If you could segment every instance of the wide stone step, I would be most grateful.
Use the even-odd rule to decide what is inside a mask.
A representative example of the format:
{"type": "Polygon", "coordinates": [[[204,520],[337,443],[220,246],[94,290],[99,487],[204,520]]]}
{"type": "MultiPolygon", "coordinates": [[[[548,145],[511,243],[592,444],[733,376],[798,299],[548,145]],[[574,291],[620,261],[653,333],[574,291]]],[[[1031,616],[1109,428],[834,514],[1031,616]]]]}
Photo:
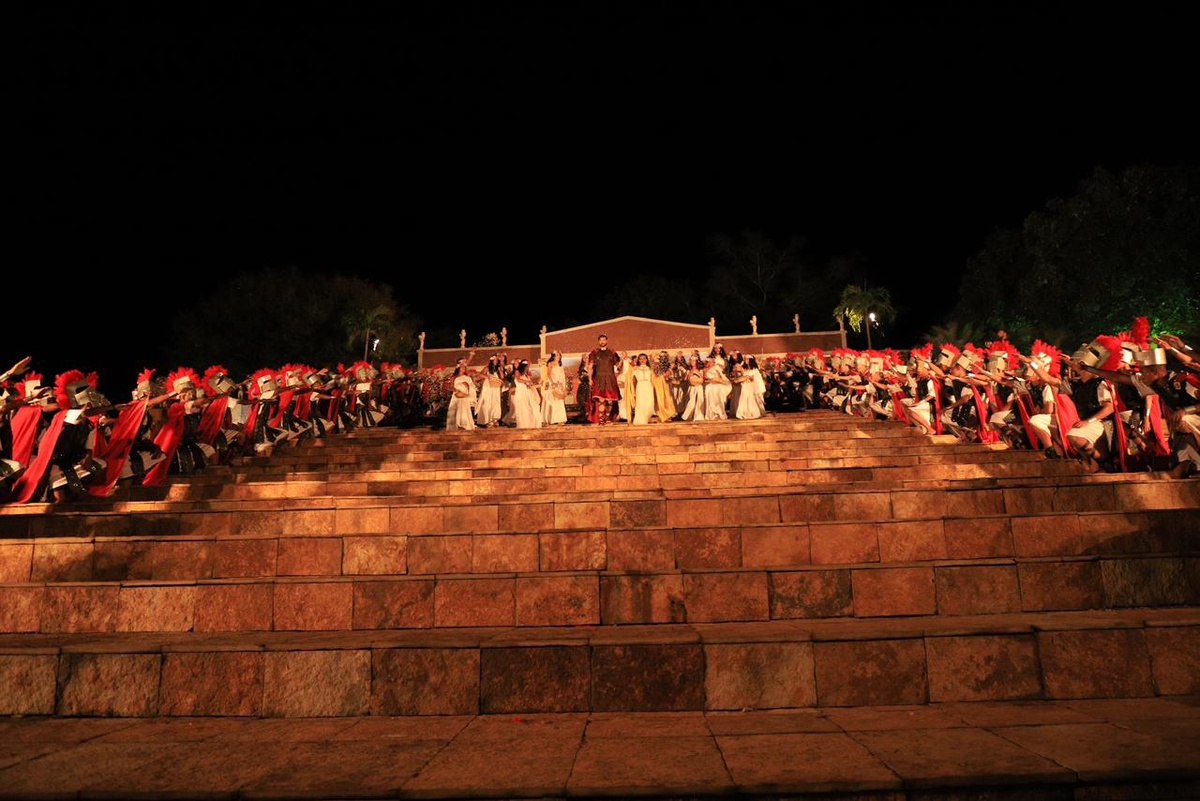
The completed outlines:
{"type": "Polygon", "coordinates": [[[731,568],[656,570],[643,572],[575,571],[520,573],[485,569],[462,574],[337,574],[337,554],[329,547],[331,566],[317,575],[74,582],[34,581],[0,586],[0,633],[220,632],[445,629],[484,626],[593,626],[674,624],[684,622],[763,622],[801,619],[1003,615],[1016,612],[1200,606],[1200,559],[1166,555],[873,563],[769,569],[731,568]]]}
{"type": "Polygon", "coordinates": [[[944,702],[1183,696],[1200,692],[1200,609],[1113,610],[965,617],[676,624],[657,626],[490,627],[449,630],[215,633],[47,634],[0,634],[0,714],[127,717],[182,716],[323,717],[537,713],[579,711],[690,711],[927,704],[944,702]]]}

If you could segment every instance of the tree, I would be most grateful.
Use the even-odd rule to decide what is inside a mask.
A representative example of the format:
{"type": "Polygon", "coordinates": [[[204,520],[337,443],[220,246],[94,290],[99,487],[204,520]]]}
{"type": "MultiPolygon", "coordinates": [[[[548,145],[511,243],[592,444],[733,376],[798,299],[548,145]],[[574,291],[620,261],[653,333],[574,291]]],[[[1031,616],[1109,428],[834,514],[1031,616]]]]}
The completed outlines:
{"type": "Polygon", "coordinates": [[[881,324],[894,320],[896,312],[892,304],[889,290],[879,287],[869,287],[865,282],[861,285],[852,284],[845,286],[833,313],[834,319],[840,321],[845,320],[854,331],[859,332],[865,319],[868,324],[868,347],[871,347],[870,325],[881,324]]]}
{"type": "Polygon", "coordinates": [[[173,359],[201,370],[213,364],[222,364],[236,376],[245,376],[262,367],[276,368],[288,363],[303,363],[319,367],[349,364],[360,357],[365,327],[357,327],[369,318],[390,320],[388,327],[378,326],[380,344],[374,355],[380,359],[397,361],[415,358],[417,319],[393,299],[391,287],[344,275],[307,275],[294,266],[282,268],[267,268],[234,276],[174,315],[164,352],[173,354],[173,359]],[[357,336],[350,337],[347,327],[353,319],[357,336]]]}
{"type": "Polygon", "coordinates": [[[822,300],[833,297],[829,276],[838,274],[830,269],[816,269],[805,254],[806,239],[794,236],[781,245],[759,231],[745,229],[738,237],[721,233],[708,239],[709,252],[713,260],[701,309],[701,318],[714,317],[724,322],[748,320],[750,316],[757,316],[760,330],[790,330],[793,315],[799,314],[802,320],[823,316],[822,300]]]}
{"type": "Polygon", "coordinates": [[[374,341],[378,345],[386,335],[390,335],[394,310],[386,304],[380,304],[368,309],[359,309],[343,318],[343,323],[347,337],[346,342],[348,347],[354,347],[360,340],[363,344],[363,361],[369,361],[373,351],[370,344],[374,341]]]}
{"type": "Polygon", "coordinates": [[[967,266],[950,319],[985,321],[989,330],[1006,329],[1014,341],[1028,343],[1037,337],[1067,349],[1102,335],[1129,330],[1135,317],[1148,316],[1154,333],[1195,334],[1200,315],[1200,270],[1195,254],[1200,251],[1200,168],[1138,165],[1114,174],[1098,166],[1069,199],[1054,199],[1026,218],[1020,231],[995,231],[967,266]]]}

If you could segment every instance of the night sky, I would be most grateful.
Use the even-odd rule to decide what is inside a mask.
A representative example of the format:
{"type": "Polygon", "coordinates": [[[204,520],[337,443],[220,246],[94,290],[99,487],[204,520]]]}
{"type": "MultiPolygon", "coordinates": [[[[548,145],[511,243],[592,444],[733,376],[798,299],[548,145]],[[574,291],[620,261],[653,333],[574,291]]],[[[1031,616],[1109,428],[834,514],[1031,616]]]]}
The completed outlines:
{"type": "Polygon", "coordinates": [[[128,340],[155,336],[155,327],[226,276],[257,267],[297,266],[312,276],[339,273],[387,282],[429,329],[466,327],[473,338],[506,325],[511,342],[529,342],[582,292],[644,273],[699,277],[708,268],[703,245],[711,234],[758,230],[780,241],[803,236],[814,258],[858,252],[908,314],[894,326],[894,341],[938,322],[957,291],[957,275],[995,227],[1013,228],[1052,198],[1066,197],[1098,166],[1196,163],[1194,54],[1182,5],[1143,3],[1107,10],[1091,3],[836,3],[424,3],[129,3],[29,4],[29,25],[18,27],[8,188],[16,204],[5,284],[7,327],[0,370],[28,353],[48,376],[73,368],[119,371],[114,383],[131,386],[139,365],[128,340]]]}

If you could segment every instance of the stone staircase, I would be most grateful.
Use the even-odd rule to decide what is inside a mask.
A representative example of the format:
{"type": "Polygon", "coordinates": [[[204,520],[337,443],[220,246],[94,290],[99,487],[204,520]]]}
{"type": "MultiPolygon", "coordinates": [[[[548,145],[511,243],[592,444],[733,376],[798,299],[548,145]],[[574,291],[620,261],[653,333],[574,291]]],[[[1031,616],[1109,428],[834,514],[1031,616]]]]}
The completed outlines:
{"type": "Polygon", "coordinates": [[[0,715],[293,717],[586,712],[662,712],[929,704],[943,702],[1171,697],[1200,694],[1200,480],[1173,481],[1159,474],[1083,475],[1076,464],[1025,452],[922,437],[910,428],[823,411],[751,421],[461,431],[372,429],[282,449],[155,488],[125,487],[113,498],[72,505],[0,506],[0,715]]]}

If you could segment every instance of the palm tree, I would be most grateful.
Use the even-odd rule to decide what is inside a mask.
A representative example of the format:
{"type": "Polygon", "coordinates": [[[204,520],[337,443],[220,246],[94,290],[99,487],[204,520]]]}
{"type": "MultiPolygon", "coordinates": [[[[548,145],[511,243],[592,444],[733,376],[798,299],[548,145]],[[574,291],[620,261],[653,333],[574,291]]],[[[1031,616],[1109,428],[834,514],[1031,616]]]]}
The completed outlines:
{"type": "Polygon", "coordinates": [[[855,332],[860,331],[863,321],[868,319],[867,337],[869,350],[871,346],[870,326],[874,324],[888,322],[895,319],[896,311],[891,302],[890,292],[886,288],[876,287],[868,288],[865,283],[861,286],[854,284],[847,285],[842,291],[838,304],[833,313],[833,317],[840,322],[845,320],[855,332]]]}
{"type": "Polygon", "coordinates": [[[354,314],[348,315],[342,320],[347,335],[346,346],[355,346],[361,336],[363,340],[363,361],[369,361],[372,338],[379,339],[390,333],[393,322],[393,311],[389,306],[382,304],[367,310],[361,310],[354,314]]]}

